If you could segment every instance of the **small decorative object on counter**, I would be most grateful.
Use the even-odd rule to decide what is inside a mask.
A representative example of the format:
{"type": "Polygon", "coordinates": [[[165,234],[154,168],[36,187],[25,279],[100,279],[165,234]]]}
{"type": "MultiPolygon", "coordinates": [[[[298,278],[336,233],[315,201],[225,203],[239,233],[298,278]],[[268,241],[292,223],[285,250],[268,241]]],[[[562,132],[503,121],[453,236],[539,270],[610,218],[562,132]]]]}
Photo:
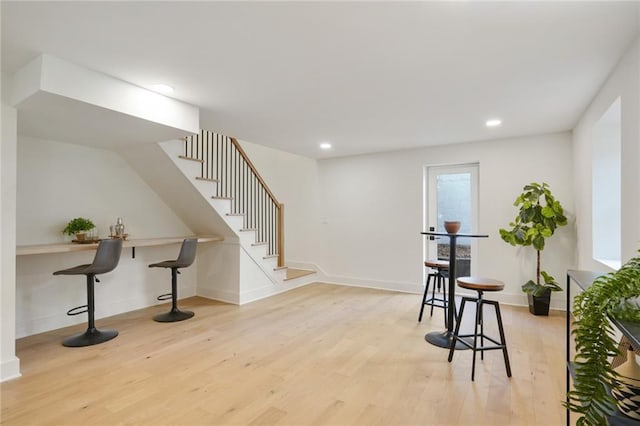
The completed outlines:
{"type": "Polygon", "coordinates": [[[122,218],[118,216],[117,221],[115,227],[115,229],[116,237],[121,238],[124,234],[124,229],[125,229],[122,218]]]}
{"type": "Polygon", "coordinates": [[[461,225],[461,221],[444,221],[444,227],[448,234],[456,234],[459,230],[461,225]]]}
{"type": "Polygon", "coordinates": [[[128,234],[125,233],[125,226],[121,217],[118,217],[115,226],[111,224],[110,228],[111,238],[116,239],[123,239],[123,240],[127,238],[128,234]]]}

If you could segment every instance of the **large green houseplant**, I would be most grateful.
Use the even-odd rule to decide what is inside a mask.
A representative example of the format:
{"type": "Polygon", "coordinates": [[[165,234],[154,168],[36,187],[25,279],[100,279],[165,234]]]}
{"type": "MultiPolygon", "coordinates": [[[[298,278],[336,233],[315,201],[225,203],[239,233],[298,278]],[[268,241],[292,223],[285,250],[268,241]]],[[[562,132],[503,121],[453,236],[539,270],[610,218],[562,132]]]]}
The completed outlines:
{"type": "Polygon", "coordinates": [[[610,357],[621,354],[613,337],[613,330],[609,318],[632,321],[640,321],[640,309],[637,298],[640,294],[640,256],[629,260],[619,271],[598,277],[592,285],[574,299],[573,308],[574,319],[572,333],[574,337],[576,350],[574,361],[575,367],[574,388],[569,394],[568,408],[582,415],[577,421],[577,425],[605,425],[607,414],[614,412],[616,401],[610,394],[609,390],[620,386],[620,378],[611,366],[610,357]]]}
{"type": "Polygon", "coordinates": [[[511,229],[500,229],[499,232],[502,239],[513,246],[533,246],[537,255],[537,263],[535,280],[530,280],[522,286],[522,290],[529,295],[531,311],[538,314],[538,309],[532,307],[539,297],[545,299],[546,312],[542,312],[543,316],[548,314],[550,291],[560,291],[561,288],[553,277],[546,272],[541,270],[541,253],[544,249],[546,239],[552,236],[558,227],[566,225],[567,221],[562,205],[553,195],[547,183],[533,183],[523,186],[523,191],[515,200],[514,205],[519,209],[516,217],[509,225],[511,229]]]}

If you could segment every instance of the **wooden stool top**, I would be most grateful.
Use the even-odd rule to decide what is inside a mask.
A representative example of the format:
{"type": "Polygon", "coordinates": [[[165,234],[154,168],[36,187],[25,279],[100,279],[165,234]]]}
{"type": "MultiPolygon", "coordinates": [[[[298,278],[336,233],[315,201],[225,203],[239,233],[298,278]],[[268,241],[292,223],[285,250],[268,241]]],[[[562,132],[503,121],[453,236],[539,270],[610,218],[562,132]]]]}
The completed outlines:
{"type": "Polygon", "coordinates": [[[504,283],[498,280],[493,279],[489,278],[477,277],[466,276],[457,278],[457,283],[459,287],[479,291],[501,291],[504,287],[504,283]]]}
{"type": "Polygon", "coordinates": [[[442,269],[448,269],[449,267],[449,261],[445,260],[428,260],[423,263],[427,267],[442,269]]]}

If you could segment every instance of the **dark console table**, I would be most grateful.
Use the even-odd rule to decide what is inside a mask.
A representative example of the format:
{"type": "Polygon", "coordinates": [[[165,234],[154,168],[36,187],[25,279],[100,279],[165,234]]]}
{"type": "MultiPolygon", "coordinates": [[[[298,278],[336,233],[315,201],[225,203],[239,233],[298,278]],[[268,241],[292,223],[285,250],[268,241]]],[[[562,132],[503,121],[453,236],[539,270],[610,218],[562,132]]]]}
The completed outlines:
{"type": "MultiPolygon", "coordinates": [[[[585,290],[599,277],[606,273],[601,272],[597,272],[577,270],[568,270],[567,275],[566,290],[567,294],[566,309],[566,360],[567,364],[566,379],[566,391],[568,395],[570,388],[571,373],[573,369],[570,351],[571,345],[571,306],[573,301],[571,296],[570,285],[572,281],[581,289],[585,290]]],[[[623,321],[611,318],[612,324],[620,330],[623,335],[627,337],[634,349],[640,348],[640,323],[635,322],[623,321]]],[[[612,426],[635,425],[640,425],[640,422],[632,419],[618,411],[608,417],[608,425],[612,426]]],[[[567,408],[566,417],[566,425],[570,426],[570,412],[567,408]]]]}

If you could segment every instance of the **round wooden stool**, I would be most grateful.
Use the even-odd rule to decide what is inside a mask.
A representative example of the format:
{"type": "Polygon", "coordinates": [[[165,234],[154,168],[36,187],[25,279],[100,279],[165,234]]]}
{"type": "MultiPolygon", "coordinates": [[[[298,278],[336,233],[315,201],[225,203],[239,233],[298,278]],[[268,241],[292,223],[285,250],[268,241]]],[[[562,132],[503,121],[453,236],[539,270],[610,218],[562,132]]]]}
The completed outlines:
{"type": "Polygon", "coordinates": [[[424,262],[425,267],[430,268],[431,272],[428,273],[420,311],[418,321],[421,322],[425,305],[430,305],[431,307],[430,316],[432,316],[434,307],[444,308],[445,312],[444,316],[445,324],[445,328],[447,325],[447,316],[446,311],[448,304],[446,290],[444,283],[445,276],[443,272],[448,271],[449,265],[449,261],[443,260],[428,260],[424,262]],[[434,280],[431,298],[427,300],[430,284],[432,279],[434,280]],[[443,293],[442,298],[435,296],[436,285],[439,292],[442,288],[443,293]]]}
{"type": "Polygon", "coordinates": [[[451,363],[455,349],[456,342],[459,342],[473,351],[472,373],[471,380],[474,381],[475,370],[476,352],[481,351],[481,360],[485,350],[502,350],[504,358],[507,376],[511,378],[511,372],[503,326],[498,301],[484,300],[483,295],[484,292],[493,292],[502,291],[504,287],[504,283],[495,279],[475,277],[458,277],[457,282],[458,286],[465,289],[473,290],[478,292],[478,298],[465,296],[462,299],[460,310],[456,320],[456,325],[449,354],[448,361],[451,363]],[[483,321],[483,306],[486,304],[493,305],[495,309],[500,337],[500,341],[497,340],[484,334],[483,321]],[[475,325],[474,333],[463,335],[459,334],[461,322],[466,302],[472,302],[476,304],[475,325]],[[485,346],[484,341],[485,339],[489,340],[494,345],[485,346]],[[473,337],[472,344],[468,341],[473,337]],[[478,347],[478,338],[480,338],[480,344],[478,347]]]}

